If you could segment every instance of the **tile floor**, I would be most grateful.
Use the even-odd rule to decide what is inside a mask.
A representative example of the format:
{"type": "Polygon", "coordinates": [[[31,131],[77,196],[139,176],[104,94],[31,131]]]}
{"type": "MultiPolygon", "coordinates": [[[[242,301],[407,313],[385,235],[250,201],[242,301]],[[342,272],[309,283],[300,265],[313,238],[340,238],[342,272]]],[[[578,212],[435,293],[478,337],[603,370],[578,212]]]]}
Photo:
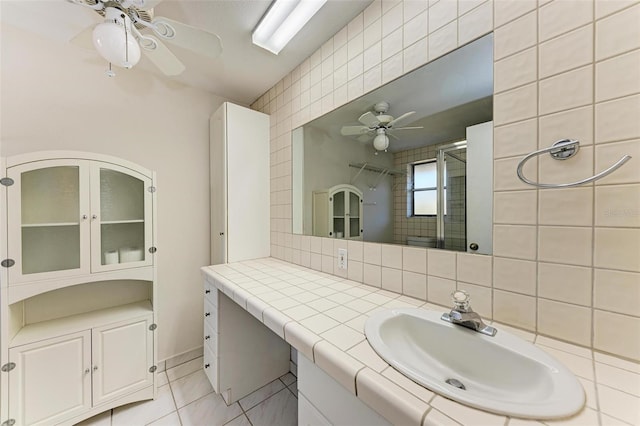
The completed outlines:
{"type": "Polygon", "coordinates": [[[290,372],[230,406],[226,405],[221,396],[215,393],[204,373],[202,367],[203,361],[201,357],[176,366],[158,374],[158,394],[157,399],[130,404],[107,411],[82,422],[76,426],[141,426],[148,425],[159,426],[163,425],[178,426],[215,426],[219,425],[240,426],[285,426],[297,424],[297,378],[290,372]]]}

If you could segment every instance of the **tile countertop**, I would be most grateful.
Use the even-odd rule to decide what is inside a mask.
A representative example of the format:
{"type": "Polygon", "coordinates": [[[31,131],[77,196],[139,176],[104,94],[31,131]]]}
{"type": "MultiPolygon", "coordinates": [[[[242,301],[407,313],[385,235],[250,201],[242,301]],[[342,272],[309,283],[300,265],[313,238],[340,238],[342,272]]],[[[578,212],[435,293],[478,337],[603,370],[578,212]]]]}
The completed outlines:
{"type": "Polygon", "coordinates": [[[505,330],[533,343],[563,363],[578,377],[586,392],[586,406],[579,414],[567,419],[541,422],[506,417],[471,408],[440,396],[413,382],[391,367],[372,350],[364,335],[364,324],[368,316],[379,310],[403,307],[420,307],[445,312],[447,308],[351,281],[272,258],[265,258],[248,261],[204,267],[202,271],[206,279],[312,361],[347,389],[395,425],[497,425],[501,426],[552,425],[606,426],[613,425],[640,425],[640,364],[624,360],[570,344],[495,323],[496,328],[505,330]]]}

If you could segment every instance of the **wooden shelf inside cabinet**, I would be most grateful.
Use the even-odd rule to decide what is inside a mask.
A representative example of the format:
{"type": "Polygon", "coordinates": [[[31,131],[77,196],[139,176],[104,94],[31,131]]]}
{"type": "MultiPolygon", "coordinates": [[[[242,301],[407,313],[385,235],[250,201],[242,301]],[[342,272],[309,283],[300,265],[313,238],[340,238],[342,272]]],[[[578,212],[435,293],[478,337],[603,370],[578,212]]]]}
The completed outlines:
{"type": "Polygon", "coordinates": [[[153,313],[153,308],[149,300],[128,304],[60,318],[26,325],[15,336],[10,343],[9,347],[15,347],[46,339],[52,336],[58,336],[73,333],[87,329],[88,324],[92,327],[97,327],[118,322],[148,315],[153,313]]]}

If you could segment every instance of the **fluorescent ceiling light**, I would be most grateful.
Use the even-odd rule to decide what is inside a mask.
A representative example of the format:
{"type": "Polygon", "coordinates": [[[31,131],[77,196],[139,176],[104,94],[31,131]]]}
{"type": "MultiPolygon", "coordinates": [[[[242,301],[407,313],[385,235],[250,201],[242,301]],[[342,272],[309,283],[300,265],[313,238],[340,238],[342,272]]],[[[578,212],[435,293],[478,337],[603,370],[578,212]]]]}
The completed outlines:
{"type": "Polygon", "coordinates": [[[321,7],[325,4],[327,0],[275,0],[252,34],[252,42],[257,45],[275,54],[279,53],[321,7]]]}

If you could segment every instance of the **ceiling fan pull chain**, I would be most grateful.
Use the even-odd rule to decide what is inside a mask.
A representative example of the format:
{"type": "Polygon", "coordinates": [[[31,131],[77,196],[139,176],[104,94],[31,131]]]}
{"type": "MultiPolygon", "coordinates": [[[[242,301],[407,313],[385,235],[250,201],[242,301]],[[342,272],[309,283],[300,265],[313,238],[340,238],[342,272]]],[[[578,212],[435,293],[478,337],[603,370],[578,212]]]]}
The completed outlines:
{"type": "Polygon", "coordinates": [[[124,64],[125,68],[129,69],[133,67],[129,61],[129,45],[128,40],[129,34],[127,30],[127,24],[126,19],[124,14],[122,14],[124,31],[125,31],[125,60],[124,64]]]}
{"type": "Polygon", "coordinates": [[[112,64],[113,63],[109,62],[109,67],[107,71],[105,72],[108,77],[115,77],[116,73],[112,70],[112,64]]]}

